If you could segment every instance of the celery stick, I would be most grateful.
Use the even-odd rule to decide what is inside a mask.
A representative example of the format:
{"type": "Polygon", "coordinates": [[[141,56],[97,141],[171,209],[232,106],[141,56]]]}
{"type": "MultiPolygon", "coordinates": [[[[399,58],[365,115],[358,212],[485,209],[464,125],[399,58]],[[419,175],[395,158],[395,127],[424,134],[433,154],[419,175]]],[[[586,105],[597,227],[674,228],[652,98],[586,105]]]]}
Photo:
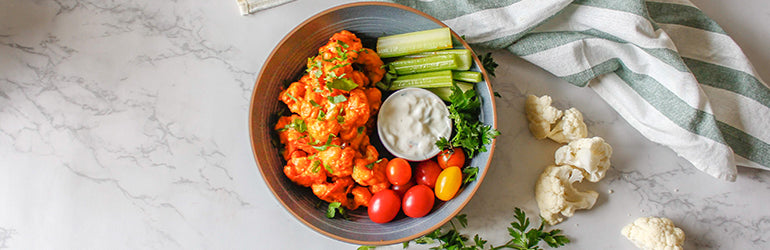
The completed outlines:
{"type": "Polygon", "coordinates": [[[409,87],[426,88],[430,88],[447,87],[452,86],[452,74],[451,70],[444,70],[442,71],[438,71],[414,74],[399,76],[391,83],[390,90],[396,90],[405,88],[409,87]]]}
{"type": "Polygon", "coordinates": [[[452,55],[435,55],[419,58],[414,58],[398,60],[390,63],[390,65],[397,75],[401,75],[435,71],[456,69],[458,64],[457,56],[452,55]]]}
{"type": "Polygon", "coordinates": [[[458,62],[458,66],[456,70],[469,70],[472,65],[472,55],[470,50],[464,49],[450,49],[446,50],[442,50],[429,52],[425,52],[404,56],[410,58],[416,58],[433,55],[450,54],[456,55],[459,60],[458,62]]]}
{"type": "Polygon", "coordinates": [[[378,38],[376,48],[378,55],[382,58],[388,58],[429,51],[433,51],[451,48],[453,47],[452,42],[450,29],[446,27],[436,29],[386,36],[378,38]]]}
{"type": "MultiPolygon", "coordinates": [[[[451,87],[440,87],[438,88],[431,88],[425,89],[432,92],[438,96],[443,100],[446,101],[450,101],[449,97],[452,93],[451,87]]],[[[455,84],[464,92],[474,88],[474,85],[469,83],[456,81],[455,84]]]]}
{"type": "Polygon", "coordinates": [[[470,71],[453,71],[453,79],[461,81],[474,83],[479,82],[482,80],[482,76],[480,72],[470,71]]]}

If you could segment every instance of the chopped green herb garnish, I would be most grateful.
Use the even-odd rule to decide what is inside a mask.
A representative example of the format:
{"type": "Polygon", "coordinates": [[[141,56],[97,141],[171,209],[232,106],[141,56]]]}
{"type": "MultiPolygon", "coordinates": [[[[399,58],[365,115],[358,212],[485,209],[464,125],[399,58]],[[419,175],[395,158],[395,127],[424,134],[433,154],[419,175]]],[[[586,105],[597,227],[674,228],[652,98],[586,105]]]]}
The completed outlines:
{"type": "Polygon", "coordinates": [[[364,132],[365,128],[366,127],[361,126],[363,127],[358,127],[357,129],[357,133],[360,134],[362,134],[364,132]]]}
{"type": "Polygon", "coordinates": [[[337,78],[339,79],[335,79],[330,82],[326,82],[328,88],[337,89],[346,91],[350,91],[358,87],[358,84],[351,80],[346,78],[337,78]]]}
{"type": "Polygon", "coordinates": [[[327,97],[328,101],[333,104],[337,104],[348,100],[347,99],[344,95],[338,95],[336,96],[331,96],[327,97]]]}
{"type": "Polygon", "coordinates": [[[334,170],[331,167],[331,166],[325,163],[324,164],[323,163],[324,167],[329,174],[334,174],[334,170]]]}
{"type": "Polygon", "coordinates": [[[332,67],[327,71],[331,71],[338,68],[344,67],[348,65],[350,65],[350,63],[346,63],[342,64],[339,64],[332,67]]]}
{"type": "Polygon", "coordinates": [[[316,160],[315,162],[314,160],[311,166],[311,171],[314,173],[318,173],[321,162],[316,160]]]}
{"type": "Polygon", "coordinates": [[[317,117],[317,120],[321,121],[325,120],[326,113],[322,110],[319,110],[319,113],[317,117]]]}
{"type": "MultiPolygon", "coordinates": [[[[329,135],[325,144],[321,146],[311,146],[318,151],[324,151],[329,147],[340,147],[337,145],[335,145],[331,143],[334,136],[333,134],[329,134],[329,135]]],[[[319,143],[315,144],[316,145],[319,143]]]]}
{"type": "Polygon", "coordinates": [[[491,52],[489,52],[479,58],[481,60],[483,67],[491,76],[495,76],[495,69],[499,66],[494,60],[491,55],[491,52]]]}
{"type": "Polygon", "coordinates": [[[478,173],[479,170],[478,167],[465,167],[467,168],[463,168],[462,172],[464,176],[463,183],[464,184],[466,184],[476,180],[478,173]]]}
{"type": "Polygon", "coordinates": [[[379,163],[383,161],[383,159],[378,159],[377,161],[370,163],[364,166],[367,167],[369,169],[373,169],[374,165],[375,164],[379,163]]]}
{"type": "Polygon", "coordinates": [[[310,100],[309,103],[314,107],[320,107],[320,105],[316,102],[314,100],[310,100]]]}
{"type": "Polygon", "coordinates": [[[296,102],[299,102],[299,100],[289,93],[288,92],[284,94],[286,95],[296,102]]]}
{"type": "Polygon", "coordinates": [[[339,115],[339,116],[336,117],[337,122],[341,124],[345,122],[344,116],[339,115]]]}
{"type": "Polygon", "coordinates": [[[348,219],[348,215],[346,213],[345,209],[340,205],[343,205],[339,202],[331,202],[328,207],[326,215],[327,218],[335,218],[337,214],[341,215],[343,218],[348,219]]]}
{"type": "Polygon", "coordinates": [[[282,128],[277,131],[281,132],[289,129],[293,129],[298,132],[303,133],[307,131],[307,126],[304,120],[300,119],[293,119],[292,122],[286,125],[282,128]]]}

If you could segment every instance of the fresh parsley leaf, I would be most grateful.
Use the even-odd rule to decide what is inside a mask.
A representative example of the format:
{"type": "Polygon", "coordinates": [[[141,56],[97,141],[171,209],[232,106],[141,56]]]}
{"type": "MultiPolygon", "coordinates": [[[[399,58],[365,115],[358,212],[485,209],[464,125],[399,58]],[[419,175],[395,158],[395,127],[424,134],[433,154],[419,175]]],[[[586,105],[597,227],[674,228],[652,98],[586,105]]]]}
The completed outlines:
{"type": "Polygon", "coordinates": [[[482,123],[478,119],[480,112],[481,101],[478,97],[475,90],[471,89],[465,92],[455,84],[451,87],[452,92],[449,98],[451,103],[448,108],[450,114],[450,118],[453,120],[455,133],[451,139],[440,139],[435,144],[440,148],[444,149],[454,147],[462,147],[468,158],[472,158],[479,152],[486,152],[486,144],[490,143],[500,132],[482,123]]]}
{"type": "Polygon", "coordinates": [[[466,184],[476,180],[477,176],[479,170],[478,167],[465,167],[467,168],[463,168],[462,173],[463,173],[465,177],[463,180],[463,184],[466,184]]]}
{"type": "Polygon", "coordinates": [[[326,83],[329,88],[342,90],[346,91],[350,91],[358,87],[358,84],[357,84],[351,80],[346,78],[340,78],[336,79],[332,80],[334,81],[328,82],[326,83]]]}
{"type": "Polygon", "coordinates": [[[313,162],[311,166],[311,171],[314,173],[318,173],[319,169],[320,171],[320,166],[321,162],[317,160],[313,162]]]}
{"type": "Polygon", "coordinates": [[[328,71],[331,71],[335,69],[344,67],[350,65],[350,63],[341,63],[343,64],[339,64],[335,65],[328,69],[328,71]]]}
{"type": "Polygon", "coordinates": [[[438,141],[437,139],[436,145],[440,150],[444,150],[452,148],[452,146],[448,139],[445,137],[440,137],[438,141]]]}
{"type": "Polygon", "coordinates": [[[349,48],[349,45],[345,43],[342,41],[338,40],[337,42],[341,47],[345,48],[349,48]]]}
{"type": "Polygon", "coordinates": [[[343,205],[339,202],[331,202],[328,207],[326,215],[327,218],[335,218],[337,214],[341,215],[342,217],[347,219],[347,215],[345,209],[340,205],[343,205]]]}
{"type": "Polygon", "coordinates": [[[492,249],[510,248],[517,249],[524,249],[533,250],[540,249],[538,245],[539,241],[543,241],[551,247],[555,248],[566,244],[570,242],[566,236],[560,235],[561,230],[557,229],[549,231],[544,231],[544,223],[542,220],[538,228],[526,229],[530,226],[530,222],[525,213],[520,208],[514,208],[514,216],[516,221],[512,222],[510,227],[508,228],[509,234],[512,238],[505,244],[498,247],[493,247],[492,249]]]}
{"type": "Polygon", "coordinates": [[[289,93],[288,92],[284,94],[289,97],[296,102],[299,102],[299,100],[289,93]]]}
{"type": "Polygon", "coordinates": [[[374,164],[376,164],[382,162],[383,159],[378,159],[377,161],[370,163],[364,166],[371,170],[372,168],[373,170],[374,164]]]}
{"type": "Polygon", "coordinates": [[[348,100],[347,99],[344,95],[338,95],[336,96],[328,96],[327,98],[329,102],[333,104],[337,104],[348,100]]]}
{"type": "MultiPolygon", "coordinates": [[[[334,136],[333,134],[329,134],[329,135],[325,144],[321,146],[311,146],[318,151],[324,151],[329,147],[340,147],[337,145],[335,145],[331,143],[334,136]]],[[[319,143],[315,144],[316,145],[319,143]]]]}
{"type": "Polygon", "coordinates": [[[494,60],[491,55],[491,52],[489,52],[479,58],[482,62],[482,64],[484,68],[490,75],[495,76],[495,69],[499,66],[494,60]]]}
{"type": "Polygon", "coordinates": [[[460,214],[455,217],[455,218],[460,224],[463,228],[467,227],[468,223],[467,222],[467,215],[465,214],[460,214]]]}
{"type": "Polygon", "coordinates": [[[300,119],[293,119],[292,122],[284,126],[284,127],[278,130],[281,132],[289,129],[293,129],[300,133],[303,133],[307,131],[307,125],[304,120],[300,119]]]}

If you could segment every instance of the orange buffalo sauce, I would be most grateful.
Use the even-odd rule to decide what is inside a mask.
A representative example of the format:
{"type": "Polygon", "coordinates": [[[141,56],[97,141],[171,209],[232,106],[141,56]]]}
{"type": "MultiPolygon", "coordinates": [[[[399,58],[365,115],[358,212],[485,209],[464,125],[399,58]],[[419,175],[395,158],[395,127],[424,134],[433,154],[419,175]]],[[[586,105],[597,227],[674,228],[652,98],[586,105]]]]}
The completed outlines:
{"type": "Polygon", "coordinates": [[[388,188],[390,185],[385,174],[387,159],[380,159],[377,151],[370,143],[368,134],[374,127],[373,116],[375,118],[381,104],[381,92],[373,85],[381,80],[385,73],[382,60],[373,50],[362,47],[361,41],[352,33],[344,30],[333,35],[327,44],[319,48],[318,55],[308,58],[306,73],[298,81],[293,83],[279,94],[279,100],[287,105],[292,114],[280,118],[274,127],[278,132],[283,147],[282,154],[287,163],[283,169],[286,176],[296,184],[311,188],[315,195],[327,202],[339,202],[345,207],[352,210],[362,206],[367,206],[372,194],[388,188]]]}

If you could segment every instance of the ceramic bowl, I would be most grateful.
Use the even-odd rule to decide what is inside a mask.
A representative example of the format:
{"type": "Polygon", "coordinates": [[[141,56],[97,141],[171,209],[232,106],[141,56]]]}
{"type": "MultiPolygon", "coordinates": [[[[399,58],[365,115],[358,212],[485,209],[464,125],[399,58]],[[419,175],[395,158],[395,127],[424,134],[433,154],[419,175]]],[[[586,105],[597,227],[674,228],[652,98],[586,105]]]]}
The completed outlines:
{"type": "MultiPolygon", "coordinates": [[[[278,149],[272,143],[271,136],[275,136],[272,127],[277,119],[274,115],[279,108],[278,95],[283,85],[297,80],[303,75],[307,58],[316,54],[319,47],[326,43],[331,35],[344,29],[355,33],[362,41],[365,47],[374,48],[377,37],[442,27],[447,27],[436,19],[415,9],[396,4],[380,2],[360,2],[334,7],[316,14],[303,22],[286,35],[273,50],[264,63],[253,89],[249,118],[250,136],[254,157],[264,181],[279,203],[300,222],[318,232],[329,237],[354,244],[367,245],[380,245],[393,244],[413,239],[431,232],[447,222],[453,217],[467,204],[482,182],[488,169],[495,143],[487,145],[488,151],[479,154],[470,161],[470,165],[479,167],[478,179],[464,187],[455,198],[447,202],[437,202],[430,214],[420,218],[408,218],[401,213],[391,222],[379,225],[369,220],[365,208],[349,212],[350,220],[325,218],[326,207],[318,207],[319,200],[309,188],[296,185],[285,176],[282,170],[285,163],[279,153],[278,149]]],[[[479,66],[480,62],[474,54],[474,64],[471,70],[482,72],[484,81],[475,85],[482,101],[482,111],[480,118],[482,122],[496,128],[496,122],[494,100],[486,73],[479,66]]],[[[457,34],[453,33],[456,47],[470,48],[457,34]]],[[[372,136],[372,143],[379,138],[372,136]]]]}

